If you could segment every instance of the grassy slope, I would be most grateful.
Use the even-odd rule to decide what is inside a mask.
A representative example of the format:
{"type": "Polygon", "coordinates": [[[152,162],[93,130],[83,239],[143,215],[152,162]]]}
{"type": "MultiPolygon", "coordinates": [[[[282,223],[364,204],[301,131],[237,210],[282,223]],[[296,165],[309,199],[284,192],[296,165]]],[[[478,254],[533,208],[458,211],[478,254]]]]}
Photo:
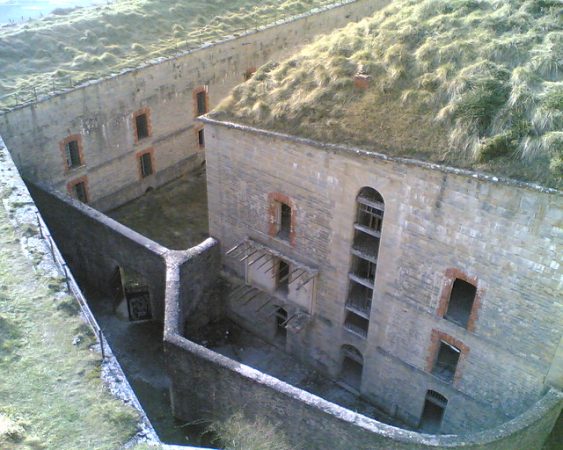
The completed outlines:
{"type": "Polygon", "coordinates": [[[111,4],[97,7],[71,10],[63,10],[39,20],[32,21],[27,24],[0,28],[0,106],[14,106],[15,97],[1,98],[18,90],[19,100],[32,98],[34,86],[40,94],[58,88],[101,77],[128,67],[134,67],[159,56],[174,54],[177,49],[186,50],[231,34],[240,33],[291,15],[302,13],[319,6],[333,3],[333,0],[193,0],[166,2],[155,0],[117,0],[111,4]]]}
{"type": "Polygon", "coordinates": [[[246,123],[325,141],[349,143],[403,156],[409,156],[462,167],[472,168],[561,188],[563,177],[563,2],[559,0],[398,0],[373,16],[320,39],[281,64],[270,64],[259,69],[254,78],[234,90],[232,96],[218,108],[222,116],[246,123]],[[353,75],[359,72],[372,76],[370,87],[364,91],[353,88],[353,75]]]}
{"type": "Polygon", "coordinates": [[[53,294],[61,288],[61,280],[43,279],[35,273],[31,262],[22,255],[17,236],[7,221],[6,212],[0,203],[0,449],[32,448],[37,449],[115,449],[132,437],[136,430],[136,413],[106,392],[100,379],[100,356],[87,349],[92,342],[87,328],[76,314],[75,301],[69,298],[55,299],[53,294]],[[83,337],[81,343],[76,346],[71,343],[76,335],[83,337]]]}

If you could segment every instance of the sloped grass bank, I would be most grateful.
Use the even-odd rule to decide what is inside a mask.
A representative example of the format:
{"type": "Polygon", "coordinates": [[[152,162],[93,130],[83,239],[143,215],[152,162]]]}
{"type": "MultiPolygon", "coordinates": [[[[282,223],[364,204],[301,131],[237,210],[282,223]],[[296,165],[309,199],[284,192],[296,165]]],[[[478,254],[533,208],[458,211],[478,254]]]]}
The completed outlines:
{"type": "Polygon", "coordinates": [[[0,28],[0,107],[12,107],[15,103],[33,99],[35,91],[40,94],[70,86],[118,72],[126,68],[135,67],[161,56],[170,56],[179,51],[197,48],[207,42],[212,42],[230,35],[237,34],[326,5],[333,4],[336,0],[197,0],[166,2],[155,0],[118,0],[113,3],[96,7],[59,10],[45,18],[20,25],[0,28]]]}
{"type": "Polygon", "coordinates": [[[100,355],[88,349],[95,342],[87,327],[79,318],[75,300],[61,294],[64,284],[61,279],[45,279],[35,273],[32,262],[23,255],[18,242],[19,238],[9,223],[4,208],[0,205],[0,449],[116,449],[128,441],[136,432],[137,415],[134,410],[110,396],[103,386],[100,377],[100,355]]]}
{"type": "Polygon", "coordinates": [[[321,38],[281,64],[267,64],[258,70],[253,79],[239,86],[219,108],[228,119],[324,141],[351,144],[394,155],[418,158],[465,168],[470,168],[559,188],[563,186],[563,2],[558,0],[397,0],[371,17],[321,38]],[[355,73],[371,78],[367,89],[354,88],[355,73]]]}

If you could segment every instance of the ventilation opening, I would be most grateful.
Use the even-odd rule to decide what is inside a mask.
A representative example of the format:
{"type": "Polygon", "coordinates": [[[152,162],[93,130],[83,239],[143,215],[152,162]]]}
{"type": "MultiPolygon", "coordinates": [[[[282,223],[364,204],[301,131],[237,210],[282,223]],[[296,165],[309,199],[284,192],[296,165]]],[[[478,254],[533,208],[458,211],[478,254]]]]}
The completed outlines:
{"type": "Polygon", "coordinates": [[[365,338],[368,333],[369,324],[369,320],[351,311],[347,311],[344,326],[346,329],[360,336],[365,338]]]}
{"type": "Polygon", "coordinates": [[[437,358],[432,373],[446,382],[452,382],[454,378],[455,373],[459,359],[460,353],[459,349],[456,348],[442,341],[441,341],[437,358]]]}
{"type": "Polygon", "coordinates": [[[149,136],[147,115],[145,114],[140,114],[135,117],[136,124],[137,136],[138,140],[144,139],[145,138],[149,136]]]}
{"type": "Polygon", "coordinates": [[[423,410],[419,427],[420,431],[431,434],[438,434],[440,431],[444,413],[447,403],[447,399],[437,392],[429,390],[426,396],[423,410]]]}
{"type": "Polygon", "coordinates": [[[276,338],[280,341],[285,343],[286,338],[287,334],[286,324],[288,316],[287,311],[283,308],[278,308],[275,313],[276,323],[276,338]]]}
{"type": "Polygon", "coordinates": [[[202,115],[206,113],[207,112],[207,108],[206,95],[205,91],[201,91],[197,93],[197,113],[198,115],[202,115]]]}
{"type": "Polygon", "coordinates": [[[280,226],[278,236],[284,239],[288,239],[290,235],[291,227],[291,216],[292,212],[291,207],[281,202],[280,207],[280,226]]]}
{"type": "Polygon", "coordinates": [[[451,293],[447,311],[445,317],[446,319],[466,328],[471,314],[476,294],[476,286],[473,285],[461,279],[456,279],[454,282],[451,293]]]}

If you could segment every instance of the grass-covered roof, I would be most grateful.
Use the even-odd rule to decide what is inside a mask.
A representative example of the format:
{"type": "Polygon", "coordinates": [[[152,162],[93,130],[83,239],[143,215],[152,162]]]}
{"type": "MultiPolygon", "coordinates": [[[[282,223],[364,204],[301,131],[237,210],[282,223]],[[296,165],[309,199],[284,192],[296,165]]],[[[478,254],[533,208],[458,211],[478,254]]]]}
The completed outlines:
{"type": "Polygon", "coordinates": [[[233,34],[238,34],[335,2],[331,0],[195,0],[175,1],[143,0],[115,0],[111,3],[88,8],[60,9],[46,17],[17,25],[0,26],[0,107],[13,107],[15,103],[33,99],[35,95],[34,88],[39,95],[118,72],[126,68],[135,67],[161,56],[171,56],[181,50],[194,49],[207,42],[212,42],[233,34]]]}
{"type": "Polygon", "coordinates": [[[392,4],[371,17],[321,38],[284,62],[267,64],[258,70],[252,79],[237,87],[218,109],[217,116],[225,119],[320,140],[364,147],[392,155],[412,157],[534,182],[562,189],[563,175],[563,1],[557,0],[395,0],[392,4]],[[358,72],[371,78],[367,89],[355,88],[353,78],[358,72]]]}

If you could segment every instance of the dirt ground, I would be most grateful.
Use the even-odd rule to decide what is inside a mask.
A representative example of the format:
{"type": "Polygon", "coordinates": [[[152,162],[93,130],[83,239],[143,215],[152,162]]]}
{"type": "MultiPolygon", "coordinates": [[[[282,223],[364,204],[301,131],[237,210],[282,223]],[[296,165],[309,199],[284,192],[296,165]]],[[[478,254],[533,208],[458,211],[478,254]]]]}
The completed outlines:
{"type": "Polygon", "coordinates": [[[178,250],[184,250],[196,245],[208,237],[208,223],[206,178],[205,169],[195,172],[191,172],[169,183],[148,192],[144,195],[126,204],[107,213],[108,216],[168,248],[178,250]]]}

